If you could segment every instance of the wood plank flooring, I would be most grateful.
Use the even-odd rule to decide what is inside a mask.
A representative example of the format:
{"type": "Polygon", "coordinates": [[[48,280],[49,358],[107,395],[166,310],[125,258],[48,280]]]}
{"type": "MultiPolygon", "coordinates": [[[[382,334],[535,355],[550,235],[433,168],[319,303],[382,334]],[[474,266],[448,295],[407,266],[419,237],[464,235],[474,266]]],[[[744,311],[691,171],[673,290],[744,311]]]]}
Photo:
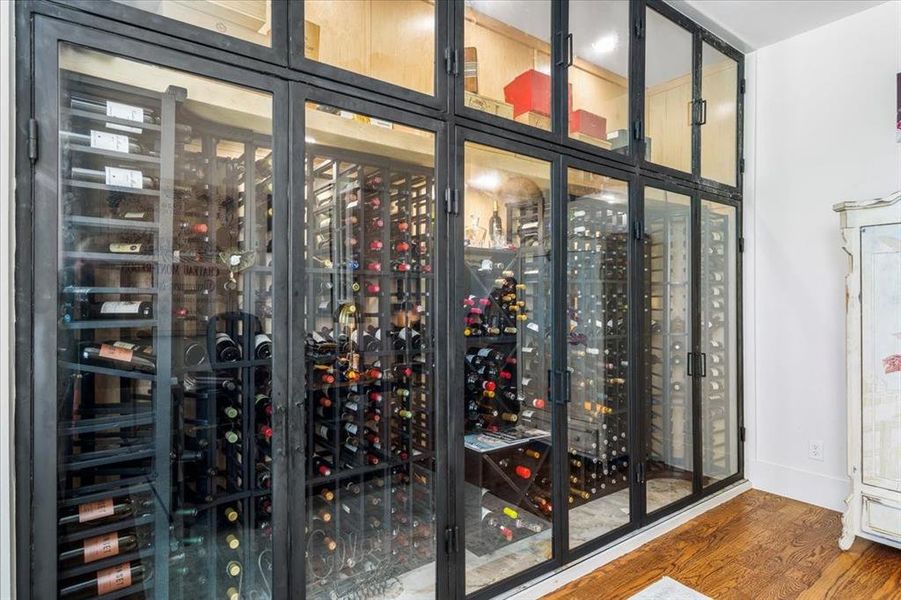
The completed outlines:
{"type": "Polygon", "coordinates": [[[627,598],[664,576],[668,576],[714,599],[767,600],[774,599],[901,600],[901,551],[857,538],[850,551],[842,552],[837,544],[841,526],[839,513],[752,489],[665,535],[546,596],[543,600],[614,600],[627,598]]]}

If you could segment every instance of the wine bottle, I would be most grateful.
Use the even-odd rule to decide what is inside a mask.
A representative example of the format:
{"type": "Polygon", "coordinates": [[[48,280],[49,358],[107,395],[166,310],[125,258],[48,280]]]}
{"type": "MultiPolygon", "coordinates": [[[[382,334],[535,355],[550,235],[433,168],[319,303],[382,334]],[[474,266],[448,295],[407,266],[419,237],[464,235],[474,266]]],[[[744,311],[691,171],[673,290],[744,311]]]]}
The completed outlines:
{"type": "Polygon", "coordinates": [[[241,349],[227,333],[223,332],[217,332],[215,340],[215,353],[216,357],[219,362],[235,362],[241,359],[241,349]]]}
{"type": "Polygon", "coordinates": [[[255,335],[254,344],[254,354],[257,359],[269,359],[272,355],[272,342],[270,336],[264,333],[259,333],[255,335]]]}
{"type": "Polygon", "coordinates": [[[73,94],[68,97],[70,108],[87,112],[98,113],[111,117],[148,124],[159,124],[159,116],[154,110],[144,107],[139,107],[97,98],[84,94],[73,94]]]}
{"type": "Polygon", "coordinates": [[[103,170],[89,169],[81,167],[70,167],[71,180],[101,184],[111,186],[138,189],[159,189],[159,178],[145,175],[140,170],[106,166],[103,170]]]}
{"type": "Polygon", "coordinates": [[[139,537],[136,531],[128,532],[122,531],[108,533],[84,539],[62,550],[59,555],[59,562],[62,568],[69,568],[82,564],[86,564],[133,551],[137,549],[139,544],[139,537]]]}
{"type": "Polygon", "coordinates": [[[488,234],[492,244],[496,247],[501,247],[504,243],[502,222],[499,213],[497,200],[495,199],[493,203],[493,212],[488,221],[488,234]]]}
{"type": "Polygon", "coordinates": [[[73,509],[69,509],[59,517],[58,522],[59,527],[69,527],[87,524],[91,526],[119,521],[135,515],[140,511],[147,510],[153,506],[153,502],[148,499],[134,499],[130,497],[111,497],[78,505],[73,509]]]}
{"type": "Polygon", "coordinates": [[[97,345],[91,344],[82,348],[81,353],[83,360],[93,363],[105,364],[117,369],[136,370],[152,373],[156,371],[156,364],[153,355],[140,350],[140,346],[124,342],[114,342],[97,345]]]}
{"type": "Polygon", "coordinates": [[[153,306],[151,302],[145,301],[106,301],[98,303],[90,303],[84,301],[80,314],[72,313],[63,319],[68,321],[77,320],[75,316],[99,319],[148,319],[153,317],[153,306]]]}
{"type": "Polygon", "coordinates": [[[80,579],[62,585],[59,590],[60,597],[69,600],[77,600],[105,595],[131,586],[150,579],[152,575],[152,569],[139,562],[133,561],[100,570],[85,579],[80,579]]]}

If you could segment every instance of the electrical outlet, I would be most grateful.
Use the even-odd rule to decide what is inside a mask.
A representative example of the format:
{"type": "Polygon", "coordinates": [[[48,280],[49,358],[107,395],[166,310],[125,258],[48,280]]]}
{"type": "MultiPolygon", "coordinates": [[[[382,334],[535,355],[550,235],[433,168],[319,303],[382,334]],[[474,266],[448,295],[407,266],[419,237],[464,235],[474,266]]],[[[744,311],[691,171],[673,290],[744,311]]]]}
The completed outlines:
{"type": "Polygon", "coordinates": [[[809,440],[808,458],[812,460],[823,461],[824,459],[824,442],[821,440],[809,440]]]}

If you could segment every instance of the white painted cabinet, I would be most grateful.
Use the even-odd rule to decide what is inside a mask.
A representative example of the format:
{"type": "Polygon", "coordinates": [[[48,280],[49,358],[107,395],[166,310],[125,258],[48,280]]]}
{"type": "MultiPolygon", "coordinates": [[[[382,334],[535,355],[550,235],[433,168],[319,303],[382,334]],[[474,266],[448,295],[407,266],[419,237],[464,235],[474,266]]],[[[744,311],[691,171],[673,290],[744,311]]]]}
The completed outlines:
{"type": "Polygon", "coordinates": [[[840,213],[844,248],[850,258],[850,269],[846,285],[847,325],[848,460],[851,489],[843,519],[843,531],[838,545],[847,550],[858,536],[901,548],[901,191],[885,199],[837,204],[834,209],[840,213]]]}

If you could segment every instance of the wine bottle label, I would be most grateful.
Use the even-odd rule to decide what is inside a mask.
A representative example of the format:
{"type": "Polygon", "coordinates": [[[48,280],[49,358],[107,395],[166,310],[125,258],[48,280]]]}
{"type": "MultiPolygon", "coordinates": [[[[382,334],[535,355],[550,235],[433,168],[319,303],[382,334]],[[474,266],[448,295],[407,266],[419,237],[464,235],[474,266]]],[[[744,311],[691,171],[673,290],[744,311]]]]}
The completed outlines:
{"type": "Polygon", "coordinates": [[[83,546],[84,563],[88,563],[119,554],[119,543],[117,533],[114,532],[86,539],[83,546]]]}
{"type": "Polygon", "coordinates": [[[139,189],[143,189],[143,175],[141,171],[116,167],[105,166],[105,181],[106,185],[139,189]]]}
{"type": "Polygon", "coordinates": [[[101,314],[138,314],[140,311],[140,301],[108,301],[102,303],[100,311],[101,314]]]}
{"type": "Polygon", "coordinates": [[[527,328],[533,331],[538,332],[540,331],[539,325],[533,322],[532,322],[527,325],[527,328]]]}
{"type": "Polygon", "coordinates": [[[93,148],[124,153],[129,153],[129,140],[127,136],[109,133],[95,130],[91,130],[90,135],[90,146],[93,148]]]}
{"type": "Polygon", "coordinates": [[[133,357],[134,351],[126,348],[119,347],[109,344],[101,344],[99,355],[102,358],[125,362],[131,362],[133,357]]]}
{"type": "Polygon", "coordinates": [[[112,253],[116,253],[139,254],[142,248],[142,244],[114,243],[109,244],[109,251],[112,253]]]}
{"type": "Polygon", "coordinates": [[[137,220],[144,220],[146,213],[141,211],[129,211],[121,215],[122,219],[137,220]]]}
{"type": "Polygon", "coordinates": [[[115,515],[113,501],[111,498],[101,500],[87,503],[80,505],[78,509],[79,517],[79,523],[87,522],[115,515]]]}
{"type": "Polygon", "coordinates": [[[98,595],[106,594],[111,592],[129,587],[132,583],[130,563],[126,562],[116,566],[101,570],[97,572],[97,589],[98,595]]]}
{"type": "Polygon", "coordinates": [[[131,105],[110,101],[106,101],[106,116],[143,123],[144,119],[144,112],[142,108],[131,105]]]}

